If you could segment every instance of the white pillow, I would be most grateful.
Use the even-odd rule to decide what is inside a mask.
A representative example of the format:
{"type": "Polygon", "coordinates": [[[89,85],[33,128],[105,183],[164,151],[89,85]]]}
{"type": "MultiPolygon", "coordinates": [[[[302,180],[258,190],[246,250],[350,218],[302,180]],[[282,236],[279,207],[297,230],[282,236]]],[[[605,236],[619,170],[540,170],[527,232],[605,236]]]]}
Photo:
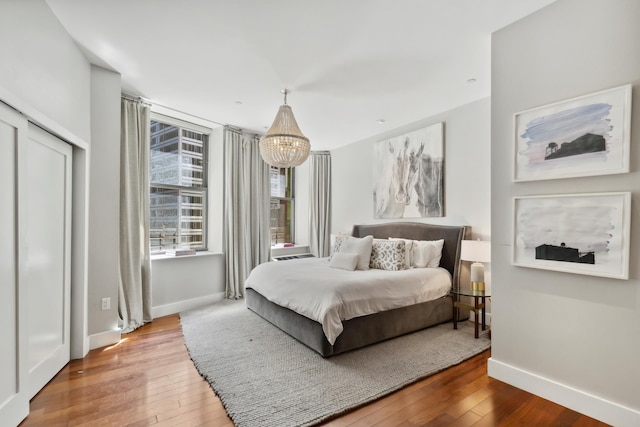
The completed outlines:
{"type": "Polygon", "coordinates": [[[338,252],[333,255],[330,261],[330,267],[343,269],[351,271],[355,270],[358,260],[358,254],[352,253],[340,253],[338,252]]]}
{"type": "Polygon", "coordinates": [[[410,269],[413,265],[413,259],[412,255],[413,249],[413,243],[414,241],[409,239],[397,238],[390,237],[389,240],[405,241],[405,269],[410,269]]]}
{"type": "Polygon", "coordinates": [[[339,253],[354,253],[358,254],[357,270],[368,270],[370,261],[373,240],[373,236],[368,236],[361,238],[357,238],[349,236],[341,245],[338,250],[339,253]]]}
{"type": "Polygon", "coordinates": [[[420,268],[427,267],[434,268],[439,266],[442,254],[444,239],[432,241],[413,241],[413,250],[412,254],[413,258],[413,266],[420,268]]]}

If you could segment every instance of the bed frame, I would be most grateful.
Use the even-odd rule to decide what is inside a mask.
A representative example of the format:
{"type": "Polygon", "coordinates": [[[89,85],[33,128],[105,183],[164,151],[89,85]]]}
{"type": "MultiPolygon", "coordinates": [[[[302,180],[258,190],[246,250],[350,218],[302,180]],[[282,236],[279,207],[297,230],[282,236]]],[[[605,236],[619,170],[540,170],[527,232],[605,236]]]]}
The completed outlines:
{"type": "MultiPolygon", "coordinates": [[[[257,292],[249,288],[245,295],[247,307],[265,319],[325,357],[331,356],[452,320],[453,312],[450,296],[446,296],[436,300],[343,321],[344,329],[333,345],[328,342],[324,334],[321,324],[291,310],[272,303],[257,292]]],[[[470,226],[444,226],[410,222],[400,222],[366,225],[354,225],[352,235],[356,238],[371,235],[375,238],[385,239],[389,237],[406,238],[416,240],[445,240],[440,265],[451,273],[454,287],[458,285],[459,275],[461,242],[470,234],[470,226]]]]}

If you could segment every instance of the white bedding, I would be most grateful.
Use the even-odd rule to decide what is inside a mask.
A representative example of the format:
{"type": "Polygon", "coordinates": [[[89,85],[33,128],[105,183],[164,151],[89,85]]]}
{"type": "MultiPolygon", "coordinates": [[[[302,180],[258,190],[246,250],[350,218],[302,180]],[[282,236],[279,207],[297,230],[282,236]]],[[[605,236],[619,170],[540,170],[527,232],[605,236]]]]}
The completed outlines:
{"type": "Polygon", "coordinates": [[[350,271],[330,267],[328,258],[307,258],[303,259],[264,263],[253,269],[245,283],[245,287],[253,289],[272,302],[292,310],[321,324],[327,340],[333,345],[343,329],[342,321],[361,316],[437,299],[446,295],[451,287],[451,276],[445,268],[416,268],[398,271],[388,271],[375,269],[350,271]]]}

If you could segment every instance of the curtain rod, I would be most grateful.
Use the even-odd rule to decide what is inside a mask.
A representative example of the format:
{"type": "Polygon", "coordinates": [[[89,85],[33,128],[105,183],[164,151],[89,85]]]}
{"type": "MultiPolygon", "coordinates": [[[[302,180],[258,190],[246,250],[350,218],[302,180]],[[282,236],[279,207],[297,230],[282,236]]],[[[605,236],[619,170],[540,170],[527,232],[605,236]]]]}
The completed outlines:
{"type": "Polygon", "coordinates": [[[161,104],[139,96],[135,96],[124,93],[121,93],[122,98],[128,99],[136,102],[140,102],[150,106],[154,106],[159,107],[191,117],[211,123],[221,126],[225,126],[226,124],[202,117],[183,111],[161,104]]]}
{"type": "Polygon", "coordinates": [[[226,124],[228,125],[224,125],[224,129],[227,131],[232,132],[238,135],[255,138],[258,138],[262,136],[260,134],[255,132],[256,131],[247,130],[236,126],[230,125],[226,124]]]}
{"type": "Polygon", "coordinates": [[[138,96],[134,96],[122,93],[120,97],[134,102],[141,103],[145,105],[150,106],[152,105],[151,102],[143,98],[138,96]]]}

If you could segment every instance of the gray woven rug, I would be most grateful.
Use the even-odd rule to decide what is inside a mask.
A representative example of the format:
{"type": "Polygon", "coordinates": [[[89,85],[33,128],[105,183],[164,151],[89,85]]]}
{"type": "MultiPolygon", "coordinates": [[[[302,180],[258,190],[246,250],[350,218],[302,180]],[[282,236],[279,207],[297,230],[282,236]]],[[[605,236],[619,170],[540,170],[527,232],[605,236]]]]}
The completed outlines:
{"type": "Polygon", "coordinates": [[[201,309],[180,313],[183,332],[190,356],[199,372],[209,382],[237,427],[277,427],[313,425],[388,394],[411,383],[466,360],[490,347],[490,340],[485,337],[474,339],[472,324],[464,321],[456,332],[448,323],[344,354],[325,359],[246,308],[243,302],[224,301],[201,309]]]}

